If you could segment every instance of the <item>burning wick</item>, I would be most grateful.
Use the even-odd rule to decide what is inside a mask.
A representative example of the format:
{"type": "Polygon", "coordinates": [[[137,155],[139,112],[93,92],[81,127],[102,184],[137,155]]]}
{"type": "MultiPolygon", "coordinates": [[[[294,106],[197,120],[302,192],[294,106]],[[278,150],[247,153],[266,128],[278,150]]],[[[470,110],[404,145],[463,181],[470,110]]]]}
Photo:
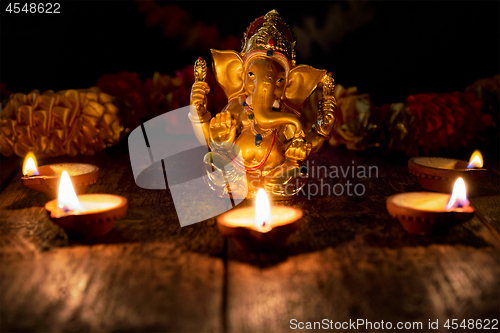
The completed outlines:
{"type": "Polygon", "coordinates": [[[271,230],[270,226],[271,218],[271,214],[269,202],[266,194],[263,189],[259,189],[257,193],[256,199],[255,210],[255,227],[260,230],[271,230]]]}
{"type": "Polygon", "coordinates": [[[60,202],[59,207],[63,212],[67,212],[71,211],[71,209],[65,205],[61,203],[60,202]]]}
{"type": "Polygon", "coordinates": [[[32,152],[29,152],[26,156],[23,165],[23,174],[26,176],[32,176],[39,175],[38,169],[37,168],[37,164],[35,156],[32,152]]]}
{"type": "Polygon", "coordinates": [[[68,173],[65,169],[61,175],[58,192],[58,200],[57,205],[60,211],[66,213],[70,211],[82,210],[82,206],[81,206],[68,173]]]}
{"type": "Polygon", "coordinates": [[[473,168],[482,168],[483,166],[483,158],[481,153],[479,152],[481,151],[475,150],[471,156],[469,163],[467,167],[468,169],[473,168]]]}
{"type": "Polygon", "coordinates": [[[455,183],[453,191],[450,199],[446,207],[447,210],[454,208],[462,208],[466,206],[469,206],[469,202],[466,195],[466,188],[464,180],[462,178],[458,178],[455,183]]]}

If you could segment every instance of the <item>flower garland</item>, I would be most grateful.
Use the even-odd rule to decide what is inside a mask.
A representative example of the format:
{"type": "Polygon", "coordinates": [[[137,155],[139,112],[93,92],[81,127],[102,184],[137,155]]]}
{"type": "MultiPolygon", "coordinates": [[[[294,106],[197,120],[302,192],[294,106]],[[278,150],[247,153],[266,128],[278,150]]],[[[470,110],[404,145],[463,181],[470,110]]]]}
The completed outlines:
{"type": "MultiPolygon", "coordinates": [[[[97,86],[89,89],[39,92],[35,90],[27,94],[13,93],[7,90],[5,83],[0,86],[2,109],[0,116],[0,153],[5,156],[19,155],[24,156],[29,150],[41,155],[56,156],[66,154],[73,156],[79,153],[89,155],[116,143],[128,132],[145,121],[163,113],[188,105],[190,92],[194,79],[192,65],[176,72],[174,76],[156,74],[142,82],[136,73],[122,72],[102,76],[97,82],[97,86]]],[[[338,84],[335,93],[337,101],[337,119],[329,143],[334,146],[345,145],[348,149],[361,150],[371,147],[381,147],[390,151],[405,151],[407,155],[435,154],[471,147],[498,134],[499,87],[500,75],[492,78],[480,79],[463,92],[414,94],[408,97],[405,103],[386,104],[380,107],[374,106],[368,94],[358,94],[356,87],[345,88],[338,84]]],[[[214,115],[224,108],[227,102],[224,92],[210,71],[207,76],[207,82],[211,88],[207,108],[214,115]]],[[[304,104],[303,109],[305,113],[317,114],[317,101],[322,90],[318,88],[304,104]]],[[[166,130],[176,134],[187,131],[191,125],[189,119],[176,119],[166,130]]]]}

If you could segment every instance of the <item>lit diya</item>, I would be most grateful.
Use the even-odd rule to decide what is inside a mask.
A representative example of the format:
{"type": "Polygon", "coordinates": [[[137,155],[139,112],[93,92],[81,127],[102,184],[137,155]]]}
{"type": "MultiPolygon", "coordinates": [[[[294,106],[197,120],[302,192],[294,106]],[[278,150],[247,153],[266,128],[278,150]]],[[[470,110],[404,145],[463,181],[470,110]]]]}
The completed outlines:
{"type": "Polygon", "coordinates": [[[392,196],[387,199],[387,208],[391,216],[398,218],[404,229],[408,232],[414,234],[429,234],[436,229],[446,230],[452,226],[462,223],[472,218],[474,214],[474,210],[469,204],[466,194],[466,187],[463,178],[458,178],[455,183],[452,194],[425,192],[412,192],[397,194],[392,196]]]}
{"type": "Polygon", "coordinates": [[[33,153],[29,152],[26,157],[23,164],[23,171],[22,184],[27,187],[37,191],[44,192],[49,199],[54,199],[57,195],[57,187],[63,170],[67,171],[72,180],[75,185],[75,190],[77,194],[83,194],[87,192],[88,187],[96,182],[99,176],[99,169],[96,165],[81,163],[63,163],[46,165],[38,167],[36,159],[33,153]]]}
{"type": "Polygon", "coordinates": [[[437,157],[416,157],[409,159],[408,166],[410,173],[418,177],[418,181],[424,189],[440,192],[445,192],[450,193],[453,188],[454,181],[459,177],[463,178],[468,184],[474,182],[484,177],[487,171],[483,167],[483,159],[481,153],[476,150],[472,155],[469,162],[453,159],[437,157]]]}
{"type": "Polygon", "coordinates": [[[127,208],[127,199],[120,196],[105,194],[86,194],[77,196],[74,189],[68,172],[63,171],[60,180],[57,199],[48,202],[45,207],[52,221],[53,221],[67,231],[74,231],[86,236],[98,236],[103,235],[111,230],[116,220],[125,215],[127,208]]]}
{"type": "Polygon", "coordinates": [[[282,206],[270,206],[266,193],[263,189],[259,189],[257,193],[255,207],[248,207],[231,210],[221,215],[217,219],[218,228],[223,235],[234,240],[236,244],[244,249],[253,249],[257,250],[283,247],[291,234],[295,232],[300,226],[303,214],[301,210],[295,208],[282,206]]]}

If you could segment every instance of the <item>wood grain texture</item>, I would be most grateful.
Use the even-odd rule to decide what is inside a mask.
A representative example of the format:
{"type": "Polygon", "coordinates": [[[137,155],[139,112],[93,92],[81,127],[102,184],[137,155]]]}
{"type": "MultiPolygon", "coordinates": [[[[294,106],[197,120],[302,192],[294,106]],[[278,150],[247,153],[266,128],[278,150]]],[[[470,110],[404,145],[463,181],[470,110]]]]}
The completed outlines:
{"type": "MultiPolygon", "coordinates": [[[[218,332],[222,331],[223,264],[221,253],[224,248],[223,237],[218,233],[214,219],[183,228],[179,225],[171,199],[166,191],[143,190],[135,185],[127,155],[111,150],[90,158],[75,158],[100,166],[100,177],[96,184],[90,187],[88,193],[111,193],[125,196],[129,201],[129,208],[125,217],[117,221],[111,232],[104,236],[91,239],[83,239],[70,235],[50,221],[43,207],[48,200],[44,195],[23,187],[20,181],[20,170],[6,189],[0,194],[1,232],[0,255],[2,260],[0,274],[1,330],[6,332],[17,331],[53,332],[72,331],[138,331],[189,331],[218,332]]],[[[44,163],[55,163],[61,159],[51,159],[44,163]]]]}
{"type": "Polygon", "coordinates": [[[168,331],[199,331],[216,332],[221,331],[219,314],[221,306],[222,274],[222,260],[197,253],[186,253],[173,243],[165,242],[136,243],[55,248],[41,253],[34,251],[32,257],[3,263],[1,275],[2,301],[2,331],[49,332],[72,331],[135,331],[139,332],[168,331]]]}
{"type": "MultiPolygon", "coordinates": [[[[325,147],[309,163],[310,169],[319,165],[334,166],[378,166],[378,177],[364,178],[349,175],[332,178],[317,174],[309,180],[324,192],[311,196],[316,189],[313,184],[299,197],[274,203],[298,207],[304,211],[304,222],[299,232],[292,236],[288,248],[265,253],[248,253],[225,241],[218,231],[214,218],[181,229],[169,190],[146,190],[135,185],[125,143],[121,144],[91,157],[75,157],[70,160],[96,164],[100,169],[100,177],[87,193],[110,193],[124,196],[130,201],[126,217],[119,219],[109,234],[87,240],[69,234],[50,221],[43,207],[47,201],[46,196],[21,186],[19,160],[2,159],[2,179],[6,185],[0,195],[0,329],[4,332],[22,331],[47,332],[82,331],[109,332],[275,332],[290,331],[290,320],[307,321],[363,319],[371,321],[422,321],[425,329],[429,319],[439,319],[441,330],[445,319],[491,319],[500,317],[500,239],[498,235],[499,184],[498,155],[486,156],[491,162],[487,176],[472,188],[471,203],[478,212],[473,219],[441,235],[419,236],[407,234],[397,220],[390,217],[385,208],[385,199],[395,193],[422,190],[416,179],[407,171],[407,157],[399,155],[381,156],[379,151],[359,153],[325,147]],[[363,184],[365,191],[363,196],[327,193],[328,187],[347,188],[347,181],[354,185],[363,184]]],[[[69,160],[62,157],[40,161],[40,165],[69,160]]],[[[199,205],[209,205],[209,198],[199,205]]],[[[254,204],[246,200],[241,206],[254,204]]]]}
{"type": "Polygon", "coordinates": [[[474,184],[473,192],[475,195],[470,198],[471,204],[477,211],[477,215],[486,225],[491,226],[492,231],[498,238],[500,241],[500,196],[499,181],[500,177],[498,157],[496,158],[485,160],[485,166],[488,171],[483,179],[474,184]]]}
{"type": "MultiPolygon", "coordinates": [[[[323,149],[317,157],[317,165],[348,166],[354,160],[356,165],[379,165],[379,177],[368,179],[347,178],[333,179],[311,179],[312,183],[363,183],[367,190],[364,196],[330,195],[316,196],[308,200],[307,194],[287,202],[304,210],[304,224],[291,241],[290,248],[279,253],[267,254],[247,254],[229,242],[228,263],[227,327],[229,332],[259,332],[264,326],[267,331],[280,332],[290,331],[290,319],[306,322],[320,322],[326,318],[335,322],[363,319],[373,322],[390,321],[395,325],[400,321],[420,321],[426,329],[429,320],[439,319],[441,329],[447,319],[500,318],[500,256],[498,239],[479,214],[470,221],[441,235],[423,236],[407,234],[397,220],[390,217],[385,208],[385,200],[390,195],[406,191],[422,191],[416,179],[410,175],[406,166],[406,158],[385,161],[379,157],[323,149]]],[[[497,175],[497,183],[482,190],[479,186],[472,203],[478,203],[476,209],[490,218],[497,208],[490,206],[499,200],[497,175]]],[[[370,328],[359,331],[378,331],[370,328]]]]}

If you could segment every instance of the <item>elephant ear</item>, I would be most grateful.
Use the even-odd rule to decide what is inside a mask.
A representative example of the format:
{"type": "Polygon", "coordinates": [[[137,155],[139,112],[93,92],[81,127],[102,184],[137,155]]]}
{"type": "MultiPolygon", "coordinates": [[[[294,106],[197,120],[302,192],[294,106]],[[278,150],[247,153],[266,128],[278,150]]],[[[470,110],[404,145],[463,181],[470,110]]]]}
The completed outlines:
{"type": "Polygon", "coordinates": [[[229,101],[243,92],[243,61],[239,53],[232,51],[222,51],[211,49],[213,61],[213,69],[215,73],[216,79],[223,89],[229,101]]]}
{"type": "Polygon", "coordinates": [[[289,73],[288,82],[285,92],[284,100],[286,104],[297,110],[300,110],[302,103],[309,97],[326,73],[326,70],[319,70],[307,65],[300,65],[293,68],[289,73]]]}

